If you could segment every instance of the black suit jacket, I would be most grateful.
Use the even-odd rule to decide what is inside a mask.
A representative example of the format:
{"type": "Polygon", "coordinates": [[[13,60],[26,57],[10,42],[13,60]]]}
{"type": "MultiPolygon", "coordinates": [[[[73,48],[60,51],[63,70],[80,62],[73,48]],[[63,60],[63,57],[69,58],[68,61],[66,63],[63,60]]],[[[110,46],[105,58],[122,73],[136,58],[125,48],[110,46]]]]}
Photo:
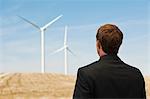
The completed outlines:
{"type": "Polygon", "coordinates": [[[106,55],[102,57],[101,58],[100,60],[93,63],[84,67],[78,69],[77,78],[73,96],[73,99],[77,99],[100,98],[139,98],[146,98],[145,85],[144,79],[139,69],[136,68],[128,65],[123,62],[117,55],[106,55]]]}

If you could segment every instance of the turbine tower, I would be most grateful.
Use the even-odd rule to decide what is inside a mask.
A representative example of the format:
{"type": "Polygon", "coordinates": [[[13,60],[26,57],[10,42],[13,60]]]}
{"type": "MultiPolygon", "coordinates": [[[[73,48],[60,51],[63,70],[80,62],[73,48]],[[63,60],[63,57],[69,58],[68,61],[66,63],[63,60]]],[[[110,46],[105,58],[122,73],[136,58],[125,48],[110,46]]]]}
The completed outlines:
{"type": "Polygon", "coordinates": [[[75,55],[69,48],[67,44],[67,31],[68,27],[66,25],[65,27],[65,32],[64,39],[64,43],[63,47],[62,47],[59,49],[58,49],[52,53],[50,54],[55,54],[63,50],[64,50],[64,65],[65,75],[69,74],[68,73],[67,67],[69,66],[67,66],[68,62],[67,58],[68,60],[67,56],[67,52],[68,50],[71,54],[75,55]]]}
{"type": "Polygon", "coordinates": [[[41,73],[44,73],[45,71],[45,47],[44,43],[45,45],[45,41],[44,37],[45,31],[49,26],[62,17],[62,15],[60,15],[54,19],[53,20],[42,27],[40,27],[32,22],[20,16],[19,17],[28,23],[32,25],[36,28],[40,30],[41,36],[41,73]]]}

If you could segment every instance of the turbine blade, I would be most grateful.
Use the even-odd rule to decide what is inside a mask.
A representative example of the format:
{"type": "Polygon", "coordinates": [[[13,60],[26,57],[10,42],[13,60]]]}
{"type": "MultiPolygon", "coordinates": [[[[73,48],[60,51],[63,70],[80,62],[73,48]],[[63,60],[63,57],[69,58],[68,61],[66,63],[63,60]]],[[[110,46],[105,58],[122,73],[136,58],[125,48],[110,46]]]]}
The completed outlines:
{"type": "Polygon", "coordinates": [[[60,15],[54,19],[50,22],[41,28],[44,29],[48,28],[48,26],[49,26],[62,17],[62,15],[60,15]]]}
{"type": "Polygon", "coordinates": [[[63,50],[65,47],[64,46],[62,47],[61,48],[56,50],[57,51],[52,52],[51,55],[55,54],[63,50]]]}
{"type": "Polygon", "coordinates": [[[75,56],[77,55],[73,53],[75,52],[72,52],[67,46],[67,50],[73,55],[75,56]]]}
{"type": "Polygon", "coordinates": [[[20,16],[17,16],[20,18],[30,24],[39,29],[41,28],[32,22],[20,16]]]}
{"type": "Polygon", "coordinates": [[[65,26],[65,30],[64,41],[64,45],[67,45],[67,26],[65,26]]]}

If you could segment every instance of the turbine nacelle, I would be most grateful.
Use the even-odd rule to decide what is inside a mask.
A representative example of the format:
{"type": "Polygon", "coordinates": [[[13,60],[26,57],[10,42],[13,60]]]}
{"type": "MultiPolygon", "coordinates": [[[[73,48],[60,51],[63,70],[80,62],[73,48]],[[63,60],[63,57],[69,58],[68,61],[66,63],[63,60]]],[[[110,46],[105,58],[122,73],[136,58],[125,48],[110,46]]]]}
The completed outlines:
{"type": "Polygon", "coordinates": [[[69,45],[64,45],[64,49],[65,47],[67,50],[68,46],[69,45]]]}
{"type": "Polygon", "coordinates": [[[40,28],[40,31],[46,31],[46,28],[40,28]]]}

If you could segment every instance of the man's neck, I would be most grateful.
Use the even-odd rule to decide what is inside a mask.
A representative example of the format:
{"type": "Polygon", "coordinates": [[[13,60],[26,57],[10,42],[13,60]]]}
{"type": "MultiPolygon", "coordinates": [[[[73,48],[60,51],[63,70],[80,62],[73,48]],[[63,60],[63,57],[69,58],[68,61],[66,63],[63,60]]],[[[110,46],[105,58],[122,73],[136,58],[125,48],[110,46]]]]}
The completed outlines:
{"type": "Polygon", "coordinates": [[[99,54],[100,57],[107,55],[107,53],[105,53],[101,48],[100,50],[100,54],[99,52],[100,56],[99,54]]]}

